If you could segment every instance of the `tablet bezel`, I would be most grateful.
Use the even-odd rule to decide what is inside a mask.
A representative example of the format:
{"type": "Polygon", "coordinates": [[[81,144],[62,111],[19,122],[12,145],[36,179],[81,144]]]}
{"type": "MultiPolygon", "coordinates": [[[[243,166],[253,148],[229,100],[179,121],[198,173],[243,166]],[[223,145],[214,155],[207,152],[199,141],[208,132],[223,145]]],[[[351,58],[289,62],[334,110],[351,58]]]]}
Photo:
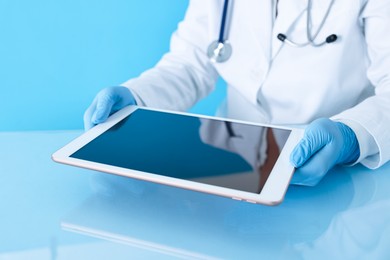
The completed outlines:
{"type": "Polygon", "coordinates": [[[303,129],[278,126],[266,124],[262,124],[202,115],[198,115],[182,112],[171,111],[146,107],[128,106],[117,112],[108,118],[107,121],[94,127],[69,143],[57,151],[52,155],[52,159],[56,162],[103,172],[134,178],[158,183],[212,194],[249,202],[268,205],[276,205],[282,202],[295,169],[290,162],[289,157],[292,150],[303,136],[303,129]],[[117,123],[138,109],[142,109],[188,116],[200,118],[212,119],[237,123],[288,130],[291,130],[291,132],[260,194],[228,188],[181,179],[130,169],[100,163],[69,157],[74,153],[117,123]]]}

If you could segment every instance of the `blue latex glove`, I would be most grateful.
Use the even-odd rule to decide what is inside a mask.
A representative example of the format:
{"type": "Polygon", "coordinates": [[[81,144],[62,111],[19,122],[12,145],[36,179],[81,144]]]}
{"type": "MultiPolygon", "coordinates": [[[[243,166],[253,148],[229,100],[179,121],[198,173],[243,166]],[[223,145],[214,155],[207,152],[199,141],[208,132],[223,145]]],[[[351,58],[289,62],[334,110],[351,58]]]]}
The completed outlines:
{"type": "Polygon", "coordinates": [[[297,168],[292,179],[291,184],[295,184],[313,186],[317,184],[325,175],[329,171],[336,165],[343,164],[349,164],[354,162],[358,159],[360,154],[359,145],[355,134],[351,128],[344,124],[339,122],[335,122],[329,119],[322,118],[314,121],[307,127],[303,138],[293,150],[290,157],[291,163],[297,168]]]}
{"type": "Polygon", "coordinates": [[[98,93],[92,103],[84,113],[84,126],[85,130],[88,130],[94,126],[103,122],[112,114],[129,105],[135,105],[136,102],[132,94],[128,88],[120,86],[116,87],[109,87],[102,90],[98,93]]]}

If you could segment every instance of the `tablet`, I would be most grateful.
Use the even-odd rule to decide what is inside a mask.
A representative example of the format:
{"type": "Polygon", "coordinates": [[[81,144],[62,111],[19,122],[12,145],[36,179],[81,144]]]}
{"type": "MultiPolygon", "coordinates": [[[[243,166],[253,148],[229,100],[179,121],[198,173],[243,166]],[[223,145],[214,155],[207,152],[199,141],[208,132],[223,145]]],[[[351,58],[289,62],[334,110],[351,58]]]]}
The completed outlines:
{"type": "Polygon", "coordinates": [[[77,138],[56,152],[52,156],[53,160],[57,162],[104,172],[217,195],[259,204],[274,205],[281,203],[284,197],[294,170],[289,158],[291,151],[303,136],[303,129],[298,129],[273,126],[226,119],[133,106],[129,106],[114,114],[105,122],[94,127],[77,138]]]}

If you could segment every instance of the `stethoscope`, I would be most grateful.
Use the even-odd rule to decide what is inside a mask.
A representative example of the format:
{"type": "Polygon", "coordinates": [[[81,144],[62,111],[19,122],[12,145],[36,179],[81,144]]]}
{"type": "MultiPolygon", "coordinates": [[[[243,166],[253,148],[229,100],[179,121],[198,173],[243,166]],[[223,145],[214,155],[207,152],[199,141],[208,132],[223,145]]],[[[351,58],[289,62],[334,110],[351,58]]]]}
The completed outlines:
{"type": "MultiPolygon", "coordinates": [[[[312,0],[308,0],[306,22],[306,33],[308,41],[304,43],[298,43],[288,39],[286,34],[278,33],[277,38],[282,42],[294,47],[304,47],[308,45],[315,47],[320,47],[326,44],[335,42],[339,37],[335,34],[328,35],[325,40],[319,43],[315,43],[315,40],[322,29],[328,17],[332,7],[334,3],[334,0],[332,0],[316,32],[312,35],[311,31],[312,17],[311,13],[312,5],[312,0]]],[[[221,63],[227,61],[231,57],[232,51],[232,46],[224,37],[226,26],[226,22],[229,0],[225,0],[224,3],[218,40],[214,41],[209,45],[207,50],[207,54],[209,58],[212,62],[221,63]]]]}
{"type": "Polygon", "coordinates": [[[220,30],[218,40],[212,42],[209,46],[207,52],[209,58],[212,62],[221,63],[227,61],[230,57],[232,53],[232,48],[230,43],[225,40],[224,40],[226,24],[226,20],[229,0],[225,0],[222,14],[220,30]]]}

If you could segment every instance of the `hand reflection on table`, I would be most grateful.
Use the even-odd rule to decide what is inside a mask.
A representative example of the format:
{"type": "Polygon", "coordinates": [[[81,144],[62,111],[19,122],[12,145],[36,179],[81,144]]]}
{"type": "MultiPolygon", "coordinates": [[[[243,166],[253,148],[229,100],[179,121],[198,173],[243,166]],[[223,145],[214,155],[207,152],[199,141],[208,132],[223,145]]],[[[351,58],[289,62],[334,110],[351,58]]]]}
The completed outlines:
{"type": "Polygon", "coordinates": [[[350,168],[345,168],[338,174],[351,175],[354,188],[353,200],[350,203],[348,208],[334,215],[327,228],[321,235],[316,238],[309,241],[291,244],[286,253],[290,259],[296,259],[289,256],[294,255],[298,259],[390,259],[390,195],[388,188],[390,177],[388,170],[383,168],[373,171],[367,169],[360,165],[350,168]]]}
{"type": "Polygon", "coordinates": [[[299,259],[357,259],[390,259],[390,200],[382,200],[363,207],[356,208],[342,212],[334,217],[327,230],[319,237],[312,242],[300,243],[293,246],[287,256],[293,252],[299,259]]]}

